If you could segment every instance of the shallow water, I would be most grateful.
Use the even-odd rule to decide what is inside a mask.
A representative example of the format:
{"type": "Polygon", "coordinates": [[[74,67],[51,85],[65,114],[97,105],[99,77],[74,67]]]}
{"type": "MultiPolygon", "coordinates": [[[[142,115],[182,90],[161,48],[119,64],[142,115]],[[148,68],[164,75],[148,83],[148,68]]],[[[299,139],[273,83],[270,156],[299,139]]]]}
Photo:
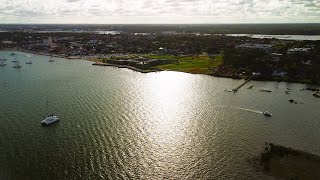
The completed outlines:
{"type": "Polygon", "coordinates": [[[87,61],[56,58],[54,63],[48,63],[49,57],[15,52],[16,56],[10,56],[11,52],[5,51],[0,54],[8,58],[7,65],[0,68],[0,179],[152,179],[274,179],[256,171],[248,161],[262,151],[265,142],[271,142],[303,150],[320,155],[320,120],[320,100],[312,96],[312,92],[302,90],[307,85],[273,82],[250,82],[235,94],[224,91],[235,87],[244,81],[175,72],[163,72],[143,74],[126,69],[93,66],[87,61]],[[41,126],[40,122],[45,114],[46,99],[49,100],[49,113],[56,113],[62,118],[60,122],[48,127],[41,126]],[[22,66],[21,70],[13,68],[12,58],[20,59],[22,66]],[[273,113],[273,117],[267,118],[260,113],[267,110],[273,113]],[[292,104],[287,101],[292,98],[305,104],[292,104]],[[260,89],[270,89],[272,93],[261,92],[260,89]],[[24,63],[30,60],[34,61],[31,66],[24,63]],[[291,95],[284,94],[291,87],[291,95]],[[252,89],[246,88],[254,84],[252,89]]]}

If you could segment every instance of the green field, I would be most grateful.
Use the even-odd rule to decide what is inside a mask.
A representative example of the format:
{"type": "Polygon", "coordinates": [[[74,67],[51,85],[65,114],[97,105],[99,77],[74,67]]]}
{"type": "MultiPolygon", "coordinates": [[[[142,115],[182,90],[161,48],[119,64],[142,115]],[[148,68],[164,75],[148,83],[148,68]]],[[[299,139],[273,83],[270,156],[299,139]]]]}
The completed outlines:
{"type": "Polygon", "coordinates": [[[180,61],[178,62],[180,63],[169,64],[156,66],[156,68],[163,70],[177,71],[190,73],[203,74],[212,74],[212,70],[209,69],[215,68],[222,64],[223,64],[223,55],[216,56],[214,59],[210,59],[210,57],[206,55],[198,56],[173,56],[167,55],[163,56],[157,55],[151,55],[146,57],[149,57],[147,58],[160,59],[172,59],[180,61]]]}

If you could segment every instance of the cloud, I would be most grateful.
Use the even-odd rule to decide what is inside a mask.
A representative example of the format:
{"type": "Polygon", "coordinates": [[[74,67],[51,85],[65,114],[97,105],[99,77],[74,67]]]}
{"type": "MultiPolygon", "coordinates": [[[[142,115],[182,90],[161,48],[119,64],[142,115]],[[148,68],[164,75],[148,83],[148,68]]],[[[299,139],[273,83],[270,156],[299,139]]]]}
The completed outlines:
{"type": "Polygon", "coordinates": [[[225,0],[155,0],[61,0],[0,0],[0,23],[11,22],[24,22],[31,18],[34,23],[41,23],[44,19],[49,23],[138,23],[226,23],[249,22],[257,23],[280,22],[320,22],[320,0],[225,0]]]}
{"type": "Polygon", "coordinates": [[[79,2],[81,0],[66,0],[66,2],[71,2],[69,3],[75,2],[79,2]]]}

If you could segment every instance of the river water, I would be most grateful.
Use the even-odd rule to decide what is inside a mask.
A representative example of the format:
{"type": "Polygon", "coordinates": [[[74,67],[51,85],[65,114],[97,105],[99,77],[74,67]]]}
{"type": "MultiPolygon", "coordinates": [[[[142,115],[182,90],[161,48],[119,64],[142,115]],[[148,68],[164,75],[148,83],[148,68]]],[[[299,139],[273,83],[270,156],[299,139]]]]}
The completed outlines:
{"type": "Polygon", "coordinates": [[[48,63],[49,57],[16,52],[16,56],[11,56],[9,51],[1,51],[0,56],[8,57],[7,66],[0,66],[0,179],[204,179],[274,179],[255,170],[250,161],[262,151],[265,142],[277,143],[320,155],[320,110],[320,100],[312,96],[312,92],[300,90],[308,86],[301,84],[266,82],[250,82],[235,94],[225,91],[239,85],[244,80],[236,80],[175,72],[162,72],[143,74],[126,69],[92,66],[91,62],[80,60],[68,60],[57,57],[53,63],[48,63]],[[48,127],[41,126],[40,122],[46,113],[46,98],[49,102],[48,111],[60,115],[61,121],[48,127]],[[22,64],[22,69],[14,69],[12,61],[16,57],[22,64]],[[274,114],[271,118],[264,117],[261,112],[267,110],[274,114]],[[291,104],[287,101],[292,98],[304,104],[291,104]],[[271,93],[261,92],[260,89],[272,90],[271,93]],[[24,63],[30,60],[34,61],[31,66],[24,63]],[[290,95],[286,94],[287,88],[292,89],[290,95]],[[253,84],[253,89],[246,89],[253,84]]]}
{"type": "Polygon", "coordinates": [[[287,40],[303,41],[307,40],[312,41],[316,41],[320,40],[320,35],[272,35],[254,34],[225,34],[228,36],[241,37],[246,36],[244,37],[249,37],[253,38],[262,39],[266,38],[269,39],[276,38],[274,39],[287,40]]]}

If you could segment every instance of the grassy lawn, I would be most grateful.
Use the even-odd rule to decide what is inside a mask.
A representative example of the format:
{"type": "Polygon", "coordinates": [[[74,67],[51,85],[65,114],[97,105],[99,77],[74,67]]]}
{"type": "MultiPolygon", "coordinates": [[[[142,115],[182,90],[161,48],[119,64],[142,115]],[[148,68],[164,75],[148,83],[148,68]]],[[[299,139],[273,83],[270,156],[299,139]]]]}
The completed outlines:
{"type": "Polygon", "coordinates": [[[156,66],[159,68],[163,70],[177,71],[184,72],[202,74],[211,74],[213,71],[208,69],[217,67],[222,64],[223,64],[223,55],[216,56],[214,60],[211,60],[209,56],[205,55],[199,56],[173,56],[167,55],[163,56],[155,55],[150,55],[152,56],[147,56],[148,58],[159,59],[170,59],[179,60],[179,63],[163,65],[156,66]]]}

